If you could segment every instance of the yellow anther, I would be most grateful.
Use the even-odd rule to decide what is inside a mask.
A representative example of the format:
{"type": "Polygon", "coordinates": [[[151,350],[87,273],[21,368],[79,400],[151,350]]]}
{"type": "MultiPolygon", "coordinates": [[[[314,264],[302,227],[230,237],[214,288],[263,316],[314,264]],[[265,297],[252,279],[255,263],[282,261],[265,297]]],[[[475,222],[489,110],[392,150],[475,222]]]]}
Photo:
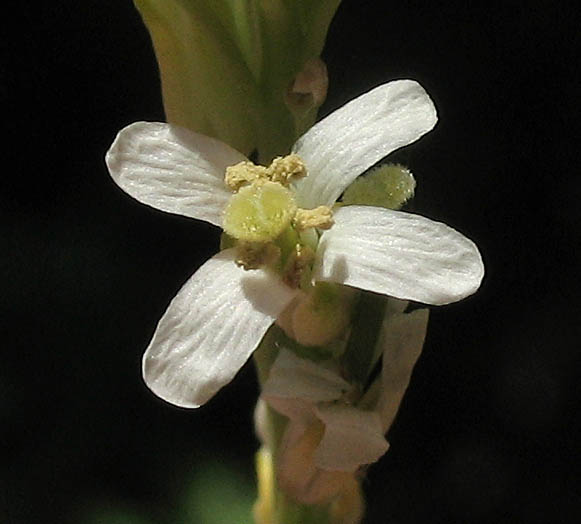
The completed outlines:
{"type": "Polygon", "coordinates": [[[293,225],[297,230],[302,231],[309,228],[330,229],[334,223],[332,211],[328,206],[320,206],[314,209],[297,209],[296,213],[293,219],[293,225]]]}
{"type": "Polygon", "coordinates": [[[226,169],[225,179],[225,183],[232,191],[238,191],[243,186],[261,179],[268,180],[267,168],[263,166],[259,166],[249,161],[243,161],[226,169]]]}
{"type": "Polygon", "coordinates": [[[267,169],[267,175],[272,182],[277,182],[285,186],[288,186],[292,178],[301,178],[307,175],[306,167],[300,157],[294,153],[288,156],[275,158],[267,169]]]}
{"type": "Polygon", "coordinates": [[[307,175],[307,171],[305,166],[300,157],[294,154],[283,157],[276,157],[268,168],[260,165],[256,165],[250,161],[244,161],[237,164],[226,169],[225,178],[225,185],[235,192],[245,185],[260,183],[271,181],[285,186],[289,185],[292,178],[301,178],[307,175]]]}

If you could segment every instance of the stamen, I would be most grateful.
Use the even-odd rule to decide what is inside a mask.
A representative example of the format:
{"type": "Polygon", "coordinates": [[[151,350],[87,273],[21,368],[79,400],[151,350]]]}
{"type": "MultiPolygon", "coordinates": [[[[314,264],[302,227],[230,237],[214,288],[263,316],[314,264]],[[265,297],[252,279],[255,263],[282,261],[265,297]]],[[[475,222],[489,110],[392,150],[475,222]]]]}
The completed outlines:
{"type": "Polygon", "coordinates": [[[235,192],[239,190],[243,186],[261,179],[268,180],[267,169],[263,166],[259,166],[249,161],[243,161],[233,166],[227,167],[225,175],[225,185],[235,192]]]}
{"type": "Polygon", "coordinates": [[[295,154],[291,154],[284,157],[279,157],[275,158],[267,169],[267,175],[272,182],[277,182],[285,186],[288,186],[292,178],[304,178],[307,174],[306,167],[300,157],[295,154]]]}
{"type": "Polygon", "coordinates": [[[314,209],[303,209],[301,208],[297,209],[296,213],[293,219],[293,225],[299,232],[309,228],[315,228],[327,230],[331,228],[334,223],[332,211],[328,206],[319,206],[314,209]]]}

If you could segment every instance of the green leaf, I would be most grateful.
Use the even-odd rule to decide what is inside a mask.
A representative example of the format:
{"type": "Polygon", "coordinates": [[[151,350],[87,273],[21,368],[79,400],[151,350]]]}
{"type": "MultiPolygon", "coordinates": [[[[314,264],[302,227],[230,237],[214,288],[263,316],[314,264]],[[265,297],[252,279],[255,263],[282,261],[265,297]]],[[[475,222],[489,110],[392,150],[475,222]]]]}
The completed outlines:
{"type": "Polygon", "coordinates": [[[348,371],[350,379],[362,386],[364,386],[371,372],[379,357],[375,350],[387,305],[387,300],[385,296],[366,291],[362,291],[352,319],[352,327],[343,358],[343,367],[348,371]]]}

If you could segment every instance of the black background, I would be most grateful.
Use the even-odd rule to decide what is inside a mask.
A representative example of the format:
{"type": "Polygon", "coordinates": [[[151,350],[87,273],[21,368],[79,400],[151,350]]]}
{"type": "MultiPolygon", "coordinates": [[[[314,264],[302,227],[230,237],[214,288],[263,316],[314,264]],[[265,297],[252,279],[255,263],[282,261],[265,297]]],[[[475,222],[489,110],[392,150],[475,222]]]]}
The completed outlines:
{"type": "MultiPolygon", "coordinates": [[[[579,346],[578,272],[581,229],[581,182],[577,160],[579,108],[579,19],[572,2],[510,2],[478,9],[466,1],[416,7],[411,3],[344,0],[332,25],[324,53],[332,84],[321,116],[375,85],[400,77],[419,80],[435,101],[441,119],[434,131],[396,156],[414,171],[419,186],[412,210],[459,228],[479,245],[488,271],[479,293],[461,303],[433,309],[426,345],[397,420],[390,433],[391,451],[367,472],[368,523],[516,523],[579,522],[581,502],[578,459],[579,437],[575,391],[578,380],[579,346]]],[[[1,346],[0,383],[0,523],[109,522],[113,519],[86,516],[105,508],[123,508],[157,524],[203,521],[174,510],[186,484],[199,468],[229,467],[240,484],[252,486],[254,441],[251,416],[257,392],[252,366],[248,366],[204,408],[191,412],[164,404],[145,388],[140,377],[140,356],[168,302],[191,273],[218,249],[218,232],[211,226],[152,210],[123,195],[110,180],[102,158],[118,129],[135,120],[163,120],[156,64],[146,30],[129,0],[62,1],[19,5],[17,15],[6,16],[1,73],[5,131],[0,200],[2,239],[0,311],[1,346]]]]}

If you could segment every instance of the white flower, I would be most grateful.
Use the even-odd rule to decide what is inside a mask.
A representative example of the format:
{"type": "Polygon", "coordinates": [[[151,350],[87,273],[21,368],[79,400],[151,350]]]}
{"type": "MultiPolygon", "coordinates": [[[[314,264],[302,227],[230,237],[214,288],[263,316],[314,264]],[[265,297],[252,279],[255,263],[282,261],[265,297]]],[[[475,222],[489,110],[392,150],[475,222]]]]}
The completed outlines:
{"type": "MultiPolygon", "coordinates": [[[[235,375],[252,353],[269,327],[296,295],[296,291],[284,285],[276,275],[262,269],[246,271],[234,264],[234,249],[221,252],[208,261],[189,279],[170,304],[160,322],[143,358],[143,373],[146,383],[158,396],[178,406],[197,407],[203,404],[235,375]]],[[[334,213],[335,225],[320,237],[312,274],[313,281],[328,281],[373,291],[398,298],[432,304],[444,304],[462,299],[477,289],[484,274],[480,253],[471,241],[447,226],[416,215],[366,206],[345,206],[334,213]]],[[[433,128],[437,120],[436,111],[427,93],[413,80],[399,80],[380,86],[352,101],[317,124],[298,140],[293,149],[307,167],[308,176],[294,183],[296,203],[302,208],[314,208],[320,205],[331,206],[356,177],[391,152],[416,140],[433,128]]],[[[158,209],[222,225],[223,211],[233,193],[224,184],[225,169],[246,159],[243,155],[217,140],[167,124],[142,122],[130,125],[119,133],[107,155],[106,162],[114,181],[134,198],[158,209]]]]}
{"type": "Polygon", "coordinates": [[[388,450],[388,444],[384,436],[394,419],[423,345],[427,326],[428,309],[421,309],[408,314],[391,312],[385,316],[377,346],[382,350],[382,368],[379,376],[362,398],[352,398],[358,392],[340,375],[338,367],[331,363],[323,364],[300,358],[287,349],[282,349],[272,367],[262,392],[262,398],[278,412],[288,417],[289,421],[280,449],[280,480],[287,490],[303,499],[317,492],[315,479],[319,470],[353,472],[363,465],[375,462],[388,450]],[[286,470],[297,468],[294,447],[302,447],[303,435],[317,424],[325,427],[320,441],[316,441],[312,463],[305,461],[302,471],[286,474],[286,470]]]}

